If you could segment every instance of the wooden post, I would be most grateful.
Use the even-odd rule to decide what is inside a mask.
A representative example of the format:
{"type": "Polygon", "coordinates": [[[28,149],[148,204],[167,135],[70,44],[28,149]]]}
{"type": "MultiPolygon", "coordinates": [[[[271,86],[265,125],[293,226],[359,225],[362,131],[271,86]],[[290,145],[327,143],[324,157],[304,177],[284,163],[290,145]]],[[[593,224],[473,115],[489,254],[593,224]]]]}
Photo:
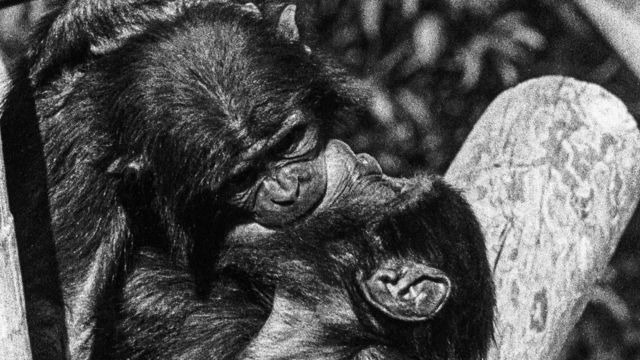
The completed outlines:
{"type": "MultiPolygon", "coordinates": [[[[5,169],[2,154],[2,147],[0,142],[0,359],[31,360],[31,354],[27,326],[25,305],[21,273],[19,263],[17,245],[12,216],[9,210],[7,192],[5,180],[5,169]]],[[[6,92],[6,84],[7,74],[4,66],[0,60],[0,107],[6,92]]]]}
{"type": "Polygon", "coordinates": [[[581,315],[596,281],[603,273],[621,235],[637,204],[640,193],[640,135],[633,119],[620,100],[598,86],[560,77],[547,77],[529,81],[503,93],[490,106],[469,136],[446,175],[446,179],[464,190],[482,224],[487,237],[488,255],[493,266],[497,295],[497,330],[495,346],[490,351],[489,360],[547,360],[556,357],[571,330],[581,315]]]}

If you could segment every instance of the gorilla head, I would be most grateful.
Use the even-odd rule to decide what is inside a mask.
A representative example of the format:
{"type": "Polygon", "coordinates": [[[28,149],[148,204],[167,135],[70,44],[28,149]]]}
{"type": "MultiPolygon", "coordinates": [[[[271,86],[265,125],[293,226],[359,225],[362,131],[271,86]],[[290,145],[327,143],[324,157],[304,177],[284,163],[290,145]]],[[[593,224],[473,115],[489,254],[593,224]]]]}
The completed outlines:
{"type": "Polygon", "coordinates": [[[493,331],[494,291],[482,233],[469,207],[460,195],[438,178],[425,176],[407,180],[397,180],[392,187],[382,180],[376,190],[370,183],[359,188],[357,181],[347,196],[298,225],[281,231],[229,240],[218,268],[219,273],[235,276],[242,274],[253,282],[256,288],[274,288],[273,309],[266,323],[244,352],[247,359],[303,358],[308,359],[378,359],[382,358],[419,359],[480,359],[485,356],[493,331]]]}

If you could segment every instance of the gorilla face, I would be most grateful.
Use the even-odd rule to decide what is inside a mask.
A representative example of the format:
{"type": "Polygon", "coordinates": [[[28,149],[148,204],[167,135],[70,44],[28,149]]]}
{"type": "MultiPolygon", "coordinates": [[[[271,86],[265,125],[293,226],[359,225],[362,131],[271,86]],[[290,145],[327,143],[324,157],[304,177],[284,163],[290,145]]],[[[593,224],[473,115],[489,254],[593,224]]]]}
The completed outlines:
{"type": "Polygon", "coordinates": [[[358,182],[362,182],[365,177],[380,179],[383,175],[378,162],[368,154],[354,154],[348,145],[338,140],[324,140],[319,137],[319,132],[314,125],[295,129],[273,150],[278,156],[278,160],[268,164],[268,171],[259,175],[257,180],[245,190],[235,194],[229,202],[250,212],[256,222],[266,227],[278,227],[292,222],[330,205],[343,194],[348,192],[358,182]]]}
{"type": "MultiPolygon", "coordinates": [[[[265,231],[269,228],[275,228],[311,216],[333,206],[344,197],[351,198],[351,194],[361,191],[379,192],[381,196],[385,196],[385,190],[390,193],[396,193],[403,187],[403,180],[390,178],[384,175],[376,159],[367,154],[354,154],[348,145],[338,140],[329,140],[324,148],[317,150],[308,150],[305,158],[279,161],[271,172],[261,176],[260,180],[247,190],[236,195],[231,202],[251,211],[256,224],[250,223],[238,226],[234,231],[245,231],[249,229],[256,231],[265,231]]],[[[310,144],[318,140],[303,141],[298,144],[310,144]]],[[[298,148],[306,149],[308,145],[294,145],[298,148]]]]}

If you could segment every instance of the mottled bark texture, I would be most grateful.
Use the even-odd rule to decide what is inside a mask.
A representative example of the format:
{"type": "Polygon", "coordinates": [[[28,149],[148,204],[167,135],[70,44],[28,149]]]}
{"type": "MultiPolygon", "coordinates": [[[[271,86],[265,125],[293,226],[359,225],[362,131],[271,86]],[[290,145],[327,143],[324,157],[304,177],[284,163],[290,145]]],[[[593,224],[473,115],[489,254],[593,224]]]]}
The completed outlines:
{"type": "Polygon", "coordinates": [[[497,296],[496,342],[489,355],[490,360],[505,359],[532,360],[553,359],[560,350],[568,334],[583,312],[589,292],[602,274],[637,203],[640,192],[640,136],[634,120],[620,100],[598,86],[563,77],[545,77],[529,81],[503,93],[494,101],[474,128],[446,175],[446,179],[465,191],[485,231],[489,259],[493,266],[497,296]]]}

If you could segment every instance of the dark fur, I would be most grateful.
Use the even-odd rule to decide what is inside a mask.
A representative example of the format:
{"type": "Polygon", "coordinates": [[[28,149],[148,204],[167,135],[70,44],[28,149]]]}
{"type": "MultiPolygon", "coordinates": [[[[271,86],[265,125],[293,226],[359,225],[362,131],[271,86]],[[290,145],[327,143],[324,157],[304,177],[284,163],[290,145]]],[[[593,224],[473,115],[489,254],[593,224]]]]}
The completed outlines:
{"type": "MultiPolygon", "coordinates": [[[[299,225],[267,237],[233,242],[225,249],[217,271],[221,280],[203,304],[190,296],[194,286],[185,269],[171,268],[161,256],[147,252],[128,280],[124,307],[126,315],[121,325],[125,338],[125,353],[132,358],[194,358],[235,359],[256,335],[270,312],[274,289],[279,288],[279,294],[302,309],[321,314],[322,324],[302,346],[291,339],[291,347],[285,343],[286,355],[277,354],[276,358],[299,359],[480,359],[485,357],[493,329],[494,293],[482,235],[466,202],[439,179],[422,178],[419,187],[379,206],[375,193],[339,205],[299,225]],[[387,318],[364,301],[357,285],[356,274],[360,271],[370,275],[384,260],[420,262],[443,270],[452,280],[453,292],[449,301],[436,317],[425,322],[407,323],[387,318]],[[155,317],[157,308],[174,309],[180,322],[158,322],[155,317]]],[[[294,325],[294,334],[308,332],[309,323],[294,325]]],[[[269,349],[259,348],[258,353],[266,359],[270,358],[269,349]]]]}

